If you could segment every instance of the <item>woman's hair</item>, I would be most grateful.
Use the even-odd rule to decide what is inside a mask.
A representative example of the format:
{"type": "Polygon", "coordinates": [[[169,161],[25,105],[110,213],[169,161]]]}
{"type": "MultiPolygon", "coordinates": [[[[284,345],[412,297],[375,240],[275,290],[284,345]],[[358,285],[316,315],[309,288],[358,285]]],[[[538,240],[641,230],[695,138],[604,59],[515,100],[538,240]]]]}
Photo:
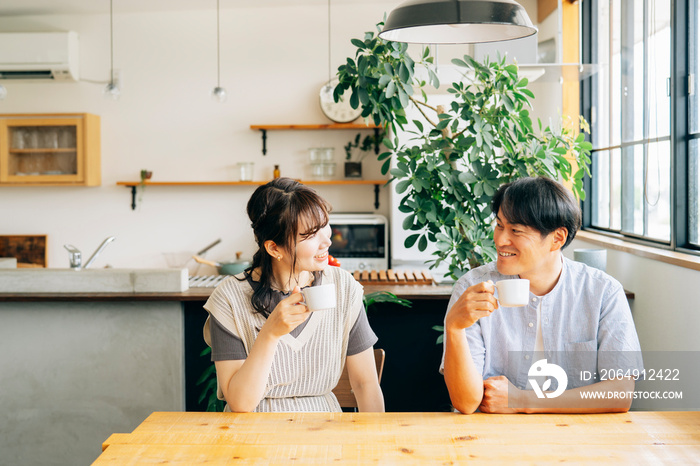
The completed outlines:
{"type": "Polygon", "coordinates": [[[260,272],[259,286],[253,288],[252,305],[256,311],[267,316],[273,311],[270,307],[272,292],[272,261],[277,259],[269,255],[264,245],[268,241],[272,241],[291,255],[293,272],[296,265],[296,252],[297,238],[300,233],[303,239],[311,236],[328,224],[331,206],[312,189],[289,178],[278,178],[257,188],[247,204],[247,211],[258,247],[253,257],[252,264],[246,271],[246,277],[250,277],[253,270],[258,268],[260,272]]]}
{"type": "Polygon", "coordinates": [[[581,225],[581,212],[578,204],[569,190],[559,183],[546,177],[538,177],[536,178],[522,178],[501,186],[493,197],[491,205],[494,214],[498,215],[500,209],[501,215],[510,223],[528,226],[540,232],[542,238],[561,227],[566,228],[568,233],[563,249],[571,243],[581,225]]]}

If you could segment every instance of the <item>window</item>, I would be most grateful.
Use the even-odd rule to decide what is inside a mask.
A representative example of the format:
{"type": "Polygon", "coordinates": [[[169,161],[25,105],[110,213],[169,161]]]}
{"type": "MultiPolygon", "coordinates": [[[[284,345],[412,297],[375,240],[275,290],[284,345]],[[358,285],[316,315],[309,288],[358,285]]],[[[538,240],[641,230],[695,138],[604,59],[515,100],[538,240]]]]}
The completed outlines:
{"type": "Polygon", "coordinates": [[[700,105],[696,78],[700,73],[698,21],[700,0],[594,0],[583,3],[584,59],[599,65],[599,71],[582,84],[582,108],[591,125],[592,157],[592,177],[587,186],[588,197],[584,206],[584,226],[677,249],[700,250],[700,240],[698,196],[698,153],[700,149],[700,105]]]}

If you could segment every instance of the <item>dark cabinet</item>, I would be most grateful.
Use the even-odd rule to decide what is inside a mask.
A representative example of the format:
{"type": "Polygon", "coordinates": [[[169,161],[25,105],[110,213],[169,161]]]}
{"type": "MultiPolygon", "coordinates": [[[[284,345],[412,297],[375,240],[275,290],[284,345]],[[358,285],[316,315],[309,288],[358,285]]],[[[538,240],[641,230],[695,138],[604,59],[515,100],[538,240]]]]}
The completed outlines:
{"type": "MultiPolygon", "coordinates": [[[[368,316],[370,324],[379,339],[375,347],[385,349],[386,356],[381,386],[384,394],[386,410],[390,412],[423,412],[451,410],[449,395],[442,376],[438,371],[442,355],[442,345],[437,345],[436,340],[440,333],[431,328],[442,324],[448,299],[414,299],[412,309],[389,303],[376,303],[369,311],[368,316]]],[[[202,336],[202,330],[207,314],[203,307],[204,302],[193,301],[184,303],[185,317],[186,411],[206,411],[206,402],[198,402],[202,387],[195,384],[211,361],[199,355],[206,346],[202,336]]]]}

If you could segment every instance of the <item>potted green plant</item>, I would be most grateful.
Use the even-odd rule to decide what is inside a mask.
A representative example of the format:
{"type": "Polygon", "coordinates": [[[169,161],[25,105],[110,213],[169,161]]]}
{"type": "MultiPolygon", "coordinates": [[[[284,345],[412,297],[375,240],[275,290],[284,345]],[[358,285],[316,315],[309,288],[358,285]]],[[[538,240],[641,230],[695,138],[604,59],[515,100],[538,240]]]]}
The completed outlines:
{"type": "Polygon", "coordinates": [[[140,187],[138,200],[140,204],[141,200],[142,202],[143,192],[145,191],[146,181],[151,179],[153,172],[145,169],[141,169],[143,170],[140,170],[140,178],[139,187],[140,187]]]}
{"type": "Polygon", "coordinates": [[[496,254],[493,239],[493,214],[490,209],[490,198],[501,184],[526,176],[547,176],[570,183],[575,194],[584,199],[583,178],[589,171],[591,145],[577,129],[588,130],[588,125],[582,118],[575,124],[563,120],[544,128],[541,123],[534,127],[529,112],[534,94],[527,88],[528,80],[519,76],[517,64],[506,64],[505,59],[480,63],[467,56],[452,63],[462,71],[463,79],[450,85],[448,91],[453,97],[449,105],[431,107],[424,89],[427,83],[415,77],[415,66],[425,67],[428,82],[437,88],[440,84],[427,46],[417,62],[410,57],[407,44],[385,41],[368,31],[363,40],[351,39],[357,53],[338,69],[339,84],[334,90],[334,96],[340,97],[347,89],[351,90],[350,105],[362,108],[362,116],[393,132],[393,137],[384,139],[383,143],[389,150],[377,156],[383,161],[382,174],[390,173],[397,193],[403,194],[398,210],[407,214],[402,227],[412,232],[405,241],[405,246],[425,250],[430,242],[435,245],[434,259],[429,262],[431,268],[447,263],[449,276],[456,279],[471,268],[495,260],[496,254]],[[406,109],[413,104],[428,123],[406,119],[406,109]],[[396,135],[398,128],[411,135],[411,140],[400,141],[396,135]]]}
{"type": "Polygon", "coordinates": [[[376,149],[378,154],[378,149],[384,137],[384,131],[380,130],[375,134],[371,135],[367,135],[362,139],[362,134],[358,133],[353,140],[349,141],[344,147],[346,158],[344,168],[344,173],[346,178],[362,178],[362,161],[371,149],[376,149]]]}

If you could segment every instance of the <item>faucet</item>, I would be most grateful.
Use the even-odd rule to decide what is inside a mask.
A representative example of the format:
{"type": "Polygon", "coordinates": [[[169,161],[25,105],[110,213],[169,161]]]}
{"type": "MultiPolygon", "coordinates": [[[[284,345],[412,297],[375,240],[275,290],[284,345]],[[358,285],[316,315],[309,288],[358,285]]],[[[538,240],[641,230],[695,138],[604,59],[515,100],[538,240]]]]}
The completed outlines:
{"type": "Polygon", "coordinates": [[[80,270],[82,267],[82,256],[80,251],[72,245],[68,244],[64,245],[64,247],[69,253],[69,258],[70,268],[76,270],[80,270]]]}
{"type": "Polygon", "coordinates": [[[64,245],[64,247],[69,253],[69,257],[70,267],[75,270],[81,270],[81,268],[87,269],[94,261],[97,257],[104,249],[109,243],[115,240],[115,236],[111,236],[106,238],[90,257],[87,261],[83,267],[82,262],[82,256],[81,251],[76,248],[72,245],[68,244],[64,245]]]}

